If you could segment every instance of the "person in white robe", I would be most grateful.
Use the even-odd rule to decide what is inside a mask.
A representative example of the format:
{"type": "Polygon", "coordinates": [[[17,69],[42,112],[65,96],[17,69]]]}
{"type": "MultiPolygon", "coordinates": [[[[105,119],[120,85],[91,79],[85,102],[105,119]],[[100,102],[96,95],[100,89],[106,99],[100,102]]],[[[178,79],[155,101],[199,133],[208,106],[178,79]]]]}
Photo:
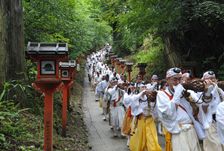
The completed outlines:
{"type": "Polygon", "coordinates": [[[103,120],[106,121],[107,117],[107,101],[106,103],[103,99],[105,91],[109,84],[109,75],[106,75],[104,80],[97,84],[95,92],[96,93],[100,96],[100,102],[99,100],[100,105],[103,109],[103,120]]]}
{"type": "Polygon", "coordinates": [[[168,85],[166,89],[158,91],[157,95],[156,104],[159,119],[162,123],[166,130],[167,131],[165,135],[166,139],[166,150],[181,151],[199,151],[201,150],[196,132],[194,128],[190,113],[191,112],[191,108],[186,100],[182,95],[184,89],[182,85],[180,84],[182,73],[181,74],[181,69],[174,67],[176,68],[171,68],[167,71],[166,76],[167,83],[168,85]]]}
{"type": "Polygon", "coordinates": [[[221,102],[220,91],[216,83],[217,80],[214,72],[212,71],[206,71],[203,75],[202,80],[204,80],[207,88],[206,87],[207,91],[206,92],[202,94],[202,98],[203,102],[199,109],[199,119],[203,125],[204,128],[206,132],[206,137],[203,141],[203,150],[205,151],[209,151],[213,150],[218,151],[223,151],[222,148],[222,146],[218,138],[216,118],[216,114],[217,108],[220,102],[221,102]]]}
{"type": "Polygon", "coordinates": [[[134,85],[133,83],[130,83],[127,90],[124,94],[123,103],[125,107],[126,111],[125,117],[124,117],[122,129],[122,133],[126,135],[128,139],[127,142],[127,146],[129,147],[130,138],[131,128],[131,124],[133,116],[131,114],[131,106],[133,99],[134,85]]]}
{"type": "Polygon", "coordinates": [[[108,93],[110,93],[111,97],[110,105],[111,119],[111,124],[113,128],[113,136],[116,137],[123,135],[121,133],[121,132],[123,121],[125,113],[125,111],[123,105],[123,100],[124,92],[125,91],[121,90],[117,85],[113,87],[108,89],[108,93]]]}
{"type": "Polygon", "coordinates": [[[217,130],[220,142],[221,142],[223,150],[224,150],[224,145],[223,147],[224,143],[224,101],[220,103],[217,108],[216,114],[217,126],[217,130]]]}
{"type": "Polygon", "coordinates": [[[159,88],[158,87],[158,83],[159,79],[157,75],[152,75],[151,80],[151,82],[146,85],[147,89],[150,90],[158,90],[159,88]]]}
{"type": "MultiPolygon", "coordinates": [[[[96,72],[95,76],[94,74],[94,89],[96,89],[97,84],[102,81],[101,77],[99,72],[96,72]]],[[[95,101],[98,102],[100,98],[100,97],[99,93],[95,93],[95,101]]]]}

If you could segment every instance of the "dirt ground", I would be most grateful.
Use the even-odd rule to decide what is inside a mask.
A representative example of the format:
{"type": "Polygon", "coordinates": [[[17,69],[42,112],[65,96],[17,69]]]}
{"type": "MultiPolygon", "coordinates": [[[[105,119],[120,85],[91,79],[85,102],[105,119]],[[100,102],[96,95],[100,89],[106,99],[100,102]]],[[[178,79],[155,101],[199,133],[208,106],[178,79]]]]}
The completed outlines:
{"type": "Polygon", "coordinates": [[[84,123],[83,117],[82,104],[82,86],[77,83],[76,82],[74,88],[72,91],[72,95],[70,101],[70,106],[68,114],[68,120],[66,137],[56,136],[57,138],[57,140],[54,139],[54,141],[56,145],[54,145],[54,150],[59,151],[88,151],[89,149],[88,138],[87,129],[84,123]]]}

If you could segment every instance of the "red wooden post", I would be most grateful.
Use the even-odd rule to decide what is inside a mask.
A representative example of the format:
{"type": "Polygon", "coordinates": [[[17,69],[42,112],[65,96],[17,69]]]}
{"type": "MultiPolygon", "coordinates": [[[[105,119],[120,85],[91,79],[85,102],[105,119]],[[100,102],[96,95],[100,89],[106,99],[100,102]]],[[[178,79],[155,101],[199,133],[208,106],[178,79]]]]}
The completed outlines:
{"type": "Polygon", "coordinates": [[[61,74],[61,78],[64,84],[62,90],[63,94],[62,107],[62,136],[66,137],[66,133],[67,117],[68,102],[69,98],[69,90],[72,84],[73,84],[74,72],[76,64],[74,60],[70,60],[69,62],[61,62],[59,63],[61,74]]]}
{"type": "Polygon", "coordinates": [[[67,109],[69,112],[70,108],[70,89],[67,90],[68,95],[67,102],[67,109]]]}
{"type": "Polygon", "coordinates": [[[63,95],[62,110],[62,136],[64,136],[65,138],[66,134],[67,118],[68,105],[69,101],[68,101],[70,96],[69,93],[69,91],[73,83],[73,81],[63,81],[64,84],[63,89],[63,95]]]}
{"type": "Polygon", "coordinates": [[[126,60],[122,60],[121,58],[120,63],[121,63],[120,66],[121,70],[121,74],[124,74],[125,72],[125,64],[126,60]]]}
{"type": "Polygon", "coordinates": [[[130,83],[131,80],[131,72],[128,72],[128,77],[130,83]]]}
{"type": "Polygon", "coordinates": [[[131,81],[131,77],[132,67],[133,63],[125,63],[126,65],[126,69],[128,73],[128,77],[129,83],[131,81]]]}
{"type": "Polygon", "coordinates": [[[146,75],[145,69],[147,66],[147,64],[145,63],[138,63],[139,73],[140,77],[141,75],[141,80],[145,79],[144,78],[145,73],[146,75]]]}
{"type": "Polygon", "coordinates": [[[117,57],[117,55],[113,55],[109,58],[111,58],[111,63],[114,68],[115,68],[115,60],[117,57]]]}
{"type": "Polygon", "coordinates": [[[121,66],[120,68],[121,62],[119,61],[123,58],[118,58],[116,59],[116,63],[117,67],[116,65],[117,69],[117,73],[120,74],[121,74],[121,66]]]}
{"type": "Polygon", "coordinates": [[[69,96],[68,91],[69,90],[68,83],[70,83],[66,81],[62,82],[64,83],[63,90],[63,95],[62,110],[62,136],[66,137],[64,136],[66,136],[66,132],[67,118],[67,108],[68,104],[67,106],[69,96]]]}
{"type": "Polygon", "coordinates": [[[44,150],[47,151],[51,151],[53,150],[52,146],[53,142],[53,91],[49,90],[44,93],[45,94],[44,105],[44,150]]]}
{"type": "Polygon", "coordinates": [[[38,80],[33,83],[33,87],[39,91],[41,91],[44,95],[45,96],[44,101],[44,151],[53,151],[53,94],[59,86],[60,88],[62,84],[60,80],[56,79],[52,79],[47,81],[43,80],[38,80]]]}

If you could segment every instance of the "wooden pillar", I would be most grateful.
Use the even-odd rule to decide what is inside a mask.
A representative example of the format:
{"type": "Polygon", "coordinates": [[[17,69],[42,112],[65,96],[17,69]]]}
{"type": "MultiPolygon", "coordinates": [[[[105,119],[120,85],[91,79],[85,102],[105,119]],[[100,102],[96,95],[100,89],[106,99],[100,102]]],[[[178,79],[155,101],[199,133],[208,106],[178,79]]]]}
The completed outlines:
{"type": "Polygon", "coordinates": [[[43,94],[45,94],[44,105],[44,151],[53,151],[53,91],[47,91],[43,94]]]}

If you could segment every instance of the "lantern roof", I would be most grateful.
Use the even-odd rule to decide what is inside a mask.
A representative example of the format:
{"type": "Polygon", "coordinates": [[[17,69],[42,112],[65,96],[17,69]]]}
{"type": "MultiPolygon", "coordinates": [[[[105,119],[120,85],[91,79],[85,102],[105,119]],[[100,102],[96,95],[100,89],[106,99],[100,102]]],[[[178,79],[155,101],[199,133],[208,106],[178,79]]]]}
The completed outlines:
{"type": "Polygon", "coordinates": [[[69,62],[59,62],[59,67],[65,67],[63,68],[68,67],[75,67],[76,65],[76,61],[74,60],[69,60],[69,62]]]}
{"type": "Polygon", "coordinates": [[[28,42],[26,53],[31,55],[35,54],[46,55],[63,55],[68,54],[68,44],[66,43],[53,43],[37,42],[28,42]]]}
{"type": "Polygon", "coordinates": [[[124,63],[128,66],[130,66],[134,64],[131,62],[128,62],[124,63]]]}
{"type": "Polygon", "coordinates": [[[144,67],[144,69],[147,65],[147,63],[138,63],[138,65],[136,66],[140,67],[144,67]]]}
{"type": "Polygon", "coordinates": [[[116,58],[117,62],[118,61],[122,60],[122,58],[116,58]]]}
{"type": "Polygon", "coordinates": [[[125,63],[127,61],[125,59],[121,59],[120,62],[125,63]]]}
{"type": "Polygon", "coordinates": [[[119,56],[115,55],[112,55],[111,58],[117,58],[119,56]]]}

